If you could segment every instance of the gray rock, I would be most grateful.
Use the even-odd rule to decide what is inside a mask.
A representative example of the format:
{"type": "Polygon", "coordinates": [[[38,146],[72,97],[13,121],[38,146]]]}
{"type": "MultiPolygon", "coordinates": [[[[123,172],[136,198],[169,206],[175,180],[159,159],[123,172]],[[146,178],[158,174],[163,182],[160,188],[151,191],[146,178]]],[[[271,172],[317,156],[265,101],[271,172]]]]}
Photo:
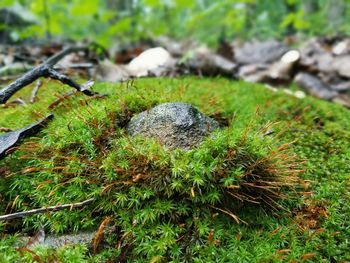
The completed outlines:
{"type": "Polygon", "coordinates": [[[208,47],[202,47],[196,50],[195,50],[192,57],[183,63],[184,65],[194,72],[200,72],[204,75],[214,76],[218,75],[233,76],[235,70],[237,65],[231,61],[223,57],[212,52],[208,47]]]}
{"type": "Polygon", "coordinates": [[[310,74],[306,73],[299,73],[295,76],[294,81],[295,83],[307,91],[312,95],[316,97],[328,100],[330,100],[338,95],[337,91],[333,90],[326,84],[316,77],[310,74]]]}
{"type": "Polygon", "coordinates": [[[177,148],[190,149],[199,144],[203,139],[207,135],[216,128],[220,128],[218,122],[206,116],[197,110],[196,108],[189,104],[180,102],[176,102],[172,103],[166,103],[159,105],[148,111],[145,111],[133,117],[127,126],[127,131],[129,135],[138,135],[155,138],[162,144],[172,149],[177,148]]]}
{"type": "MultiPolygon", "coordinates": [[[[19,236],[19,237],[15,246],[18,247],[26,247],[32,249],[40,246],[50,248],[57,249],[67,245],[73,245],[84,244],[91,248],[93,239],[97,232],[81,232],[79,233],[75,233],[58,236],[51,235],[45,236],[40,240],[36,240],[36,236],[32,237],[28,236],[19,236]],[[34,238],[34,243],[33,241],[34,238]]],[[[107,227],[105,232],[109,234],[111,228],[107,227]]]]}
{"type": "Polygon", "coordinates": [[[285,44],[278,42],[274,40],[268,40],[264,42],[254,41],[245,43],[243,46],[235,48],[235,60],[240,64],[265,64],[273,62],[279,60],[289,49],[285,44]]]}
{"type": "Polygon", "coordinates": [[[334,59],[331,66],[340,76],[346,78],[350,78],[350,55],[345,55],[347,56],[339,56],[335,58],[334,59]]]}

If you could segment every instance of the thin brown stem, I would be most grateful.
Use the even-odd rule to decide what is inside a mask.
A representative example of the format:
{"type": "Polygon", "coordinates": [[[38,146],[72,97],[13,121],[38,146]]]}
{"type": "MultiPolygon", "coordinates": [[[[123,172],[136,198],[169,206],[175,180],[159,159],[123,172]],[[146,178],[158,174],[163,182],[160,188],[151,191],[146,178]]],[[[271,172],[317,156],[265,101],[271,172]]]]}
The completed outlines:
{"type": "Polygon", "coordinates": [[[71,209],[84,206],[89,204],[93,202],[95,198],[91,198],[81,202],[69,204],[60,205],[35,209],[27,211],[19,212],[0,216],[0,221],[7,220],[9,220],[17,218],[21,218],[27,216],[29,216],[35,214],[49,212],[57,211],[65,209],[71,209]]]}

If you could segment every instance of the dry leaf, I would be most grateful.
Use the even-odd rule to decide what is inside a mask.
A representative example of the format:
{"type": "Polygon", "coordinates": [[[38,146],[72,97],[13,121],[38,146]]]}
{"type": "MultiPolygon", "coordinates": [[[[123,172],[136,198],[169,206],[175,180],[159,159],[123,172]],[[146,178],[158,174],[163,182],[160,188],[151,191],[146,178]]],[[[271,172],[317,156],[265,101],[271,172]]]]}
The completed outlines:
{"type": "Polygon", "coordinates": [[[26,248],[31,248],[38,245],[43,245],[45,241],[45,232],[44,228],[41,228],[37,234],[30,238],[26,245],[26,248]]]}
{"type": "Polygon", "coordinates": [[[307,253],[303,255],[302,254],[301,260],[304,261],[305,261],[312,258],[316,256],[316,253],[307,253]]]}
{"type": "Polygon", "coordinates": [[[111,218],[112,217],[106,217],[102,222],[99,227],[94,236],[92,244],[94,253],[96,254],[97,250],[98,247],[104,236],[104,232],[107,225],[110,222],[111,218]]]}

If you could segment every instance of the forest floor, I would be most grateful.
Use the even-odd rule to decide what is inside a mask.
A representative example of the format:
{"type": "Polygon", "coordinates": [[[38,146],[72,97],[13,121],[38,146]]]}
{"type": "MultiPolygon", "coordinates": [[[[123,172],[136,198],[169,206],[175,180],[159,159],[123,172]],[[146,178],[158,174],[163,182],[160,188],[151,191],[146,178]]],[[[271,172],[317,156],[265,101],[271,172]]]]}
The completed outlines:
{"type": "MultiPolygon", "coordinates": [[[[54,113],[54,120],[35,137],[27,139],[17,150],[0,161],[0,215],[38,208],[79,202],[93,198],[92,202],[82,207],[33,215],[7,221],[0,221],[0,262],[105,262],[146,262],[185,262],[323,262],[349,262],[350,223],[350,114],[344,107],[311,97],[298,98],[281,90],[274,91],[261,84],[255,84],[218,78],[181,77],[177,78],[147,78],[116,84],[96,82],[93,90],[109,96],[101,98],[90,97],[77,93],[67,98],[61,96],[70,89],[52,80],[44,80],[36,99],[36,103],[23,105],[8,105],[0,109],[0,126],[3,130],[21,128],[50,113],[54,113]],[[222,128],[209,137],[198,147],[190,151],[168,150],[153,140],[141,138],[131,139],[125,134],[125,124],[133,115],[161,103],[178,101],[190,103],[222,124],[222,128]],[[279,179],[296,177],[290,188],[286,183],[273,201],[258,199],[253,203],[243,199],[229,199],[220,185],[243,184],[239,179],[250,169],[279,179]],[[37,236],[43,231],[47,236],[88,232],[94,232],[92,242],[56,248],[41,246],[37,236]],[[29,243],[20,241],[23,235],[35,237],[29,243]],[[239,152],[241,159],[227,159],[239,152]],[[59,98],[61,104],[48,108],[59,98]],[[146,177],[134,179],[141,173],[146,177]],[[218,174],[223,177],[215,181],[218,174]]],[[[29,100],[33,84],[17,93],[25,102],[29,100]]],[[[247,188],[251,196],[258,190],[247,188]]]]}

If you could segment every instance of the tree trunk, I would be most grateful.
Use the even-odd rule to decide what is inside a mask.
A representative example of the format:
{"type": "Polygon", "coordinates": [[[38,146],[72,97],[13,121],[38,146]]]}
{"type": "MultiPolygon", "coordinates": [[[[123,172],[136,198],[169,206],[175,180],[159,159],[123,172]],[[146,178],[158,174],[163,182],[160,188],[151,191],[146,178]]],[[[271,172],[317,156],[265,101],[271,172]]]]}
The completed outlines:
{"type": "Polygon", "coordinates": [[[328,4],[327,13],[327,14],[330,26],[331,24],[332,29],[336,31],[340,25],[341,25],[344,23],[344,19],[346,14],[346,2],[343,0],[329,0],[328,4]]]}
{"type": "Polygon", "coordinates": [[[319,10],[319,5],[317,0],[310,0],[306,1],[303,1],[301,4],[301,8],[303,9],[306,16],[311,15],[319,10]]]}

